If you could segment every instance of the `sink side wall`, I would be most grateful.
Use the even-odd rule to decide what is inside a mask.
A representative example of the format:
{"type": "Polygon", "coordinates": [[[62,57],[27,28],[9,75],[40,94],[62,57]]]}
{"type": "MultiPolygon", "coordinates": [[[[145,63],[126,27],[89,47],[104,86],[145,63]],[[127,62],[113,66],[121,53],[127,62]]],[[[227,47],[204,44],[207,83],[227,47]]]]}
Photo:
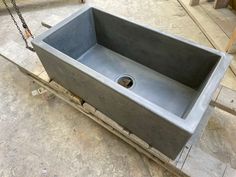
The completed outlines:
{"type": "Polygon", "coordinates": [[[45,42],[51,46],[73,58],[76,59],[86,52],[86,51],[97,43],[95,30],[93,17],[91,8],[77,17],[61,28],[57,30],[43,40],[45,42]]]}
{"type": "Polygon", "coordinates": [[[150,111],[141,106],[113,89],[102,83],[82,72],[75,67],[65,62],[37,46],[34,46],[38,55],[51,79],[57,82],[70,91],[76,95],[78,95],[87,102],[92,105],[97,109],[102,112],[121,125],[157,149],[164,154],[173,159],[176,157],[188,140],[191,135],[187,132],[180,128],[174,125],[150,111]]]}
{"type": "Polygon", "coordinates": [[[173,39],[169,37],[130,22],[124,20],[93,8],[94,21],[97,37],[97,42],[102,45],[133,60],[157,71],[192,88],[197,90],[205,80],[210,72],[218,62],[220,57],[214,54],[190,45],[178,40],[173,39]]]}

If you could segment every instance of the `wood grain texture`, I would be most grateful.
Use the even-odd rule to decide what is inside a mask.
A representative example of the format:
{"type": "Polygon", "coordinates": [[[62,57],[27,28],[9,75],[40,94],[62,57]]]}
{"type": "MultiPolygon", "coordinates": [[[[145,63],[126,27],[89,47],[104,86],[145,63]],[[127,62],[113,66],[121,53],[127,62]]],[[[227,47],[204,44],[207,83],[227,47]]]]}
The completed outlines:
{"type": "Polygon", "coordinates": [[[229,2],[229,0],[215,0],[214,6],[212,6],[216,9],[225,8],[228,6],[229,2]]]}
{"type": "Polygon", "coordinates": [[[47,27],[45,28],[49,28],[53,26],[54,26],[64,19],[63,17],[55,15],[52,15],[48,17],[41,22],[42,26],[47,27]]]}
{"type": "Polygon", "coordinates": [[[231,48],[235,42],[236,40],[236,26],[231,36],[229,41],[228,42],[227,47],[226,45],[225,51],[228,52],[231,48]]]}
{"type": "Polygon", "coordinates": [[[221,50],[222,49],[224,50],[227,43],[229,39],[228,37],[216,23],[209,17],[204,9],[200,6],[198,6],[192,7],[188,5],[188,0],[178,0],[179,2],[184,8],[188,13],[191,18],[192,18],[209,40],[213,46],[217,49],[221,50]]]}
{"type": "Polygon", "coordinates": [[[195,176],[202,177],[221,177],[224,175],[224,171],[226,167],[226,164],[218,160],[204,152],[198,148],[194,147],[193,146],[183,167],[183,171],[184,171],[187,173],[195,174],[195,176]]]}
{"type": "MultiPolygon", "coordinates": [[[[207,13],[209,13],[209,9],[208,12],[204,7],[203,9],[202,5],[196,6],[193,7],[188,5],[188,0],[178,0],[178,1],[184,8],[188,13],[189,15],[199,27],[213,46],[215,48],[219,50],[224,51],[228,43],[229,39],[229,38],[226,33],[221,29],[223,28],[216,23],[215,23],[211,16],[207,13]]],[[[236,68],[235,66],[236,64],[231,64],[230,67],[233,73],[236,75],[236,68]]],[[[236,55],[234,55],[234,59],[233,59],[232,63],[235,63],[236,61],[235,62],[236,55]]]]}
{"type": "Polygon", "coordinates": [[[229,6],[230,5],[235,11],[236,9],[236,0],[230,0],[229,6]]]}
{"type": "Polygon", "coordinates": [[[0,48],[0,55],[2,56],[9,61],[15,64],[19,67],[37,76],[44,72],[45,70],[43,66],[37,56],[36,53],[30,51],[13,41],[8,41],[8,42],[1,45],[0,48]]]}
{"type": "Polygon", "coordinates": [[[192,6],[200,5],[199,4],[200,0],[190,0],[190,1],[189,5],[192,6]]]}
{"type": "Polygon", "coordinates": [[[202,2],[200,5],[206,13],[213,21],[213,22],[217,24],[228,37],[230,37],[233,31],[236,26],[236,18],[235,11],[229,8],[220,9],[216,10],[212,8],[214,2],[202,2]]]}
{"type": "Polygon", "coordinates": [[[217,97],[212,104],[219,108],[228,112],[234,115],[236,115],[236,92],[226,87],[222,87],[217,97]]]}

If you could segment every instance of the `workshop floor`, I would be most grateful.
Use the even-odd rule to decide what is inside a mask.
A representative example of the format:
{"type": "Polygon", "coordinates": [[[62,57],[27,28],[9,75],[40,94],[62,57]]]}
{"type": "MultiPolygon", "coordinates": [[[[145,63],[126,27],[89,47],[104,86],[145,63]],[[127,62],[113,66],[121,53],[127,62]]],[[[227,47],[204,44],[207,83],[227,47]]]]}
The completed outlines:
{"type": "MultiPolygon", "coordinates": [[[[0,57],[0,177],[30,177],[35,176],[50,177],[101,176],[154,177],[171,176],[167,171],[142,155],[114,135],[113,135],[76,110],[57,98],[46,99],[42,96],[33,97],[30,92],[38,86],[25,76],[12,64],[0,57]]],[[[210,46],[208,41],[177,1],[150,0],[144,1],[139,0],[135,1],[119,0],[121,1],[109,0],[90,0],[89,2],[106,9],[114,13],[145,24],[152,27],[193,40],[203,45],[210,46]]],[[[209,123],[210,128],[204,134],[200,144],[201,148],[221,160],[229,163],[232,167],[236,168],[236,143],[232,140],[236,135],[228,130],[236,130],[236,118],[217,109],[209,123]]],[[[32,7],[23,13],[31,28],[34,33],[38,34],[47,29],[41,28],[41,21],[53,14],[65,17],[82,7],[79,3],[66,3],[57,5],[44,0],[45,4],[42,3],[39,7],[32,7]]],[[[0,32],[0,45],[8,40],[14,40],[23,45],[24,44],[10,18],[6,13],[0,12],[0,19],[1,23],[0,32]]],[[[234,85],[230,73],[228,73],[228,78],[229,87],[234,85]]]]}

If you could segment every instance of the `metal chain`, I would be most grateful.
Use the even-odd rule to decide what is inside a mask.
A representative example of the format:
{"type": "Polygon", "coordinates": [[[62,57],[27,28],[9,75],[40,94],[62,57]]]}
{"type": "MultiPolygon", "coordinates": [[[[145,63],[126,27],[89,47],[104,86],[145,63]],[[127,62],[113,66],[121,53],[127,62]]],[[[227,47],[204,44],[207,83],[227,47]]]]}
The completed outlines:
{"type": "MultiPolygon", "coordinates": [[[[20,34],[25,43],[27,49],[28,49],[34,52],[34,49],[28,45],[28,43],[25,37],[18,24],[17,25],[17,20],[16,22],[15,18],[12,13],[9,7],[6,2],[6,0],[2,0],[2,1],[4,4],[7,10],[13,21],[15,25],[18,30],[18,31],[20,34]]],[[[22,16],[21,14],[21,16],[23,20],[23,22],[22,21],[21,19],[22,25],[27,23],[23,23],[24,22],[25,22],[22,16]]],[[[19,17],[20,18],[19,14],[17,13],[19,17]]],[[[19,11],[19,8],[18,9],[19,11]]],[[[33,36],[32,37],[33,39],[33,36]]]]}
{"type": "Polygon", "coordinates": [[[19,18],[22,23],[22,27],[29,32],[30,36],[30,37],[34,38],[34,37],[31,32],[22,15],[19,9],[19,8],[16,3],[15,0],[11,0],[11,2],[13,6],[13,7],[15,10],[19,18]]]}

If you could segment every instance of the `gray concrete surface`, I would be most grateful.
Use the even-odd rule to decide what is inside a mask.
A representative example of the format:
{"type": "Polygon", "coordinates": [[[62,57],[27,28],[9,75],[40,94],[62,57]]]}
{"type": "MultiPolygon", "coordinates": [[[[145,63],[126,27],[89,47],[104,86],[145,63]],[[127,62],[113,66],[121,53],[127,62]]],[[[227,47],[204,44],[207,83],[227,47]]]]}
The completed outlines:
{"type": "MultiPolygon", "coordinates": [[[[31,90],[38,87],[34,84],[13,65],[0,57],[0,177],[46,177],[105,176],[128,176],[153,177],[172,176],[162,168],[138,153],[131,147],[86,117],[63,102],[56,98],[49,100],[45,100],[42,96],[34,97],[31,96],[31,90]]],[[[90,0],[89,2],[93,3],[102,8],[108,8],[115,13],[170,33],[179,35],[198,42],[205,45],[210,46],[209,42],[178,3],[177,1],[154,0],[141,1],[113,0],[90,0]]],[[[234,133],[227,130],[236,130],[236,121],[235,116],[231,116],[221,111],[217,111],[211,120],[203,140],[201,140],[201,148],[210,153],[217,158],[229,163],[233,166],[236,158],[236,148],[234,138],[234,133]],[[221,131],[217,131],[220,127],[221,131]]],[[[52,14],[64,16],[67,16],[80,8],[80,4],[66,4],[62,6],[53,7],[50,3],[46,3],[46,5],[24,10],[24,15],[34,33],[37,34],[46,29],[40,28],[41,21],[52,14]]],[[[0,30],[0,45],[8,40],[14,40],[23,45],[24,44],[11,20],[7,14],[1,13],[0,18],[1,23],[0,30]]]]}

